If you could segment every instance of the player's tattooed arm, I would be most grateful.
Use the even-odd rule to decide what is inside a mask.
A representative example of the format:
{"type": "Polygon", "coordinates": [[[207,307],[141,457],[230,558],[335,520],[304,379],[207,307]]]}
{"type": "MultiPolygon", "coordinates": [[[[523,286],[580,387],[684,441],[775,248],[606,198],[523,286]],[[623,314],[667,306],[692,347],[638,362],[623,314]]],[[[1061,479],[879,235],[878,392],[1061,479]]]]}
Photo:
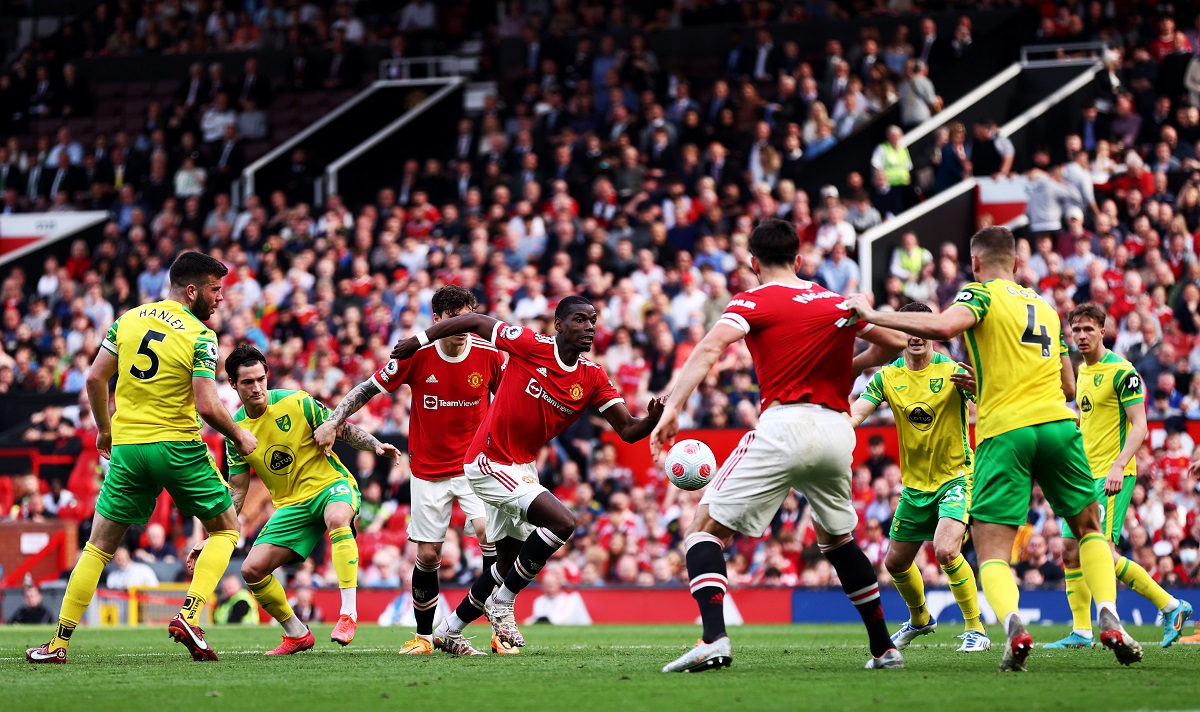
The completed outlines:
{"type": "Polygon", "coordinates": [[[235,511],[238,515],[242,510],[249,485],[250,475],[249,471],[234,475],[230,475],[229,480],[230,494],[234,505],[235,511]]]}
{"type": "Polygon", "coordinates": [[[378,455],[393,458],[398,457],[400,453],[396,447],[390,444],[381,442],[377,438],[356,425],[347,422],[342,428],[338,439],[348,444],[358,450],[373,452],[378,455]]]}
{"type": "Polygon", "coordinates": [[[341,430],[349,417],[360,410],[370,399],[382,392],[373,380],[368,379],[360,383],[347,394],[324,422],[314,432],[314,438],[319,446],[327,455],[331,454],[334,440],[339,438],[341,430]]]}

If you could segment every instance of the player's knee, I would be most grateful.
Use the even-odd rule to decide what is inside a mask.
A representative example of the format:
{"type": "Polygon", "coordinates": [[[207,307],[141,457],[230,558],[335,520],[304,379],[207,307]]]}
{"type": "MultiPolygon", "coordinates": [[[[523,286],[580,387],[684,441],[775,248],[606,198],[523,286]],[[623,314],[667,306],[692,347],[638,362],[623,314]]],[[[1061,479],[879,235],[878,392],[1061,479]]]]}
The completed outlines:
{"type": "Polygon", "coordinates": [[[940,566],[947,566],[954,562],[959,557],[960,551],[960,547],[954,543],[939,543],[935,545],[935,556],[940,566]]]}
{"type": "Polygon", "coordinates": [[[555,516],[555,520],[549,528],[560,540],[565,541],[574,533],[576,526],[576,518],[573,512],[563,506],[555,516]]]}
{"type": "Polygon", "coordinates": [[[892,575],[901,574],[907,571],[912,562],[904,562],[900,556],[894,556],[890,552],[885,556],[884,565],[885,569],[892,575]]]}
{"type": "Polygon", "coordinates": [[[245,582],[249,584],[258,583],[267,577],[271,572],[264,570],[260,564],[252,559],[246,559],[241,566],[241,575],[245,582]]]}
{"type": "Polygon", "coordinates": [[[423,544],[418,547],[416,558],[416,564],[426,569],[431,569],[439,566],[441,562],[441,556],[440,547],[429,544],[423,544]]]}

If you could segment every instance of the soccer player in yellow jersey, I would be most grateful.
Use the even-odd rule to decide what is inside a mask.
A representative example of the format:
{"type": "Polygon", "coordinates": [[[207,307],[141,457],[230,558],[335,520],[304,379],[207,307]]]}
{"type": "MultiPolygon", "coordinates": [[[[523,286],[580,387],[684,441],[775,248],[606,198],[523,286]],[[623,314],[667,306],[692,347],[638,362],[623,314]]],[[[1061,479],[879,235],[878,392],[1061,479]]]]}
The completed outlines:
{"type": "Polygon", "coordinates": [[[194,660],[217,660],[198,625],[200,613],[227,567],[240,533],[230,493],[201,437],[201,418],[231,441],[236,452],[250,456],[258,445],[254,435],[238,427],[219,400],[215,378],[218,355],[215,334],[204,325],[222,301],[221,280],[228,270],[220,261],[196,252],[184,252],[171,264],[169,299],[130,309],[111,326],[85,381],[98,432],[97,449],[111,463],[97,502],[90,537],[68,582],[55,635],[48,644],[27,650],[27,660],[36,663],[64,663],[70,638],[96,590],[102,572],[131,524],[145,525],[154,510],[159,493],[165,488],[184,515],[199,518],[210,535],[209,543],[199,560],[181,612],[168,624],[169,635],[188,649],[194,660]],[[116,375],[116,412],[110,420],[109,381],[116,375]]]}
{"type": "Polygon", "coordinates": [[[1120,664],[1139,662],[1144,655],[1139,643],[1126,633],[1115,610],[1116,582],[1109,545],[1100,528],[1099,506],[1074,413],[1064,402],[1075,397],[1075,381],[1058,313],[1035,292],[1015,282],[1016,248],[1012,233],[1004,227],[987,227],[974,235],[971,242],[972,267],[977,281],[965,286],[950,307],[940,314],[877,312],[861,294],[850,298],[844,305],[865,321],[929,339],[948,340],[964,333],[977,379],[977,457],[971,504],[972,530],[980,563],[979,576],[988,600],[1008,635],[1000,670],[1023,671],[1034,642],[1018,613],[1019,593],[1009,563],[1018,528],[1026,522],[1034,478],[1055,512],[1065,518],[1078,539],[1083,576],[1097,603],[1102,644],[1113,650],[1120,664]]]}
{"type": "MultiPolygon", "coordinates": [[[[352,524],[361,500],[356,481],[334,453],[327,454],[315,442],[312,432],[326,420],[330,411],[304,391],[270,390],[267,386],[268,368],[264,355],[253,346],[241,345],[227,357],[224,368],[242,403],[233,420],[258,437],[259,448],[245,459],[231,447],[227,450],[233,502],[240,513],[252,468],[269,491],[276,510],[258,536],[242,566],[241,573],[256,601],[283,626],[283,642],[267,655],[293,654],[314,647],[313,633],[294,615],[282,586],[271,573],[278,567],[306,559],[328,530],[334,567],[342,597],[340,616],[330,639],[344,646],[353,640],[357,621],[356,598],[358,551],[352,524]]],[[[358,449],[395,459],[400,453],[393,445],[385,444],[349,422],[338,429],[337,438],[358,449]]],[[[196,547],[189,556],[189,564],[203,547],[196,547]]]]}
{"type": "MultiPolygon", "coordinates": [[[[1142,379],[1131,363],[1107,349],[1104,344],[1106,312],[1096,304],[1087,303],[1076,306],[1068,316],[1068,324],[1084,362],[1079,369],[1076,397],[1084,448],[1094,480],[1101,513],[1101,529],[1112,548],[1117,578],[1160,609],[1163,619],[1163,648],[1167,648],[1181,636],[1183,625],[1194,611],[1190,603],[1176,599],[1168,593],[1137,563],[1119,554],[1115,546],[1121,535],[1125,516],[1130,505],[1136,477],[1135,455],[1146,437],[1147,429],[1142,379]]],[[[1073,630],[1066,638],[1044,646],[1050,648],[1080,648],[1094,646],[1091,619],[1091,595],[1080,569],[1079,549],[1069,528],[1063,526],[1066,591],[1073,618],[1073,630]]]]}
{"type": "MultiPolygon", "coordinates": [[[[903,356],[875,373],[864,392],[851,407],[850,422],[855,428],[881,404],[887,402],[894,414],[899,443],[903,489],[893,519],[885,565],[910,611],[910,617],[891,638],[897,649],[903,650],[917,637],[935,632],[937,624],[926,607],[922,573],[914,561],[924,541],[933,541],[937,560],[945,572],[966,624],[959,652],[981,652],[990,649],[990,641],[981,622],[975,576],[960,551],[968,520],[973,455],[968,438],[968,403],[975,385],[968,372],[950,359],[934,351],[926,339],[910,335],[903,356]]],[[[932,312],[925,303],[915,302],[904,306],[900,312],[932,312]]]]}

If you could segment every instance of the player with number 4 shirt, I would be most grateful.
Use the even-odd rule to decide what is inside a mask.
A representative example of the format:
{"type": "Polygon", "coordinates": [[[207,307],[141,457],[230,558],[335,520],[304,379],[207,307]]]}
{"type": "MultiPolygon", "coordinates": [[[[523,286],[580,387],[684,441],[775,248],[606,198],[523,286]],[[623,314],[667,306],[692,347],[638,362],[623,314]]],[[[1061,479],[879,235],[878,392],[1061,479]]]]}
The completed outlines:
{"type": "Polygon", "coordinates": [[[860,294],[842,305],[863,320],[927,339],[948,340],[964,334],[977,380],[977,457],[971,509],[973,535],[980,563],[978,576],[991,606],[1008,634],[1000,670],[1023,671],[1034,641],[1019,614],[1019,592],[1009,566],[1018,527],[1025,524],[1035,478],[1055,513],[1065,518],[1078,539],[1083,576],[1096,601],[1102,641],[1126,665],[1142,660],[1142,646],[1123,629],[1115,608],[1116,580],[1108,542],[1100,530],[1100,516],[1091,472],[1074,412],[1064,402],[1075,398],[1076,384],[1058,313],[1038,293],[1015,282],[1016,248],[1014,236],[1006,227],[991,227],[978,231],[971,240],[972,267],[977,281],[965,286],[949,308],[938,314],[879,312],[860,294]]]}

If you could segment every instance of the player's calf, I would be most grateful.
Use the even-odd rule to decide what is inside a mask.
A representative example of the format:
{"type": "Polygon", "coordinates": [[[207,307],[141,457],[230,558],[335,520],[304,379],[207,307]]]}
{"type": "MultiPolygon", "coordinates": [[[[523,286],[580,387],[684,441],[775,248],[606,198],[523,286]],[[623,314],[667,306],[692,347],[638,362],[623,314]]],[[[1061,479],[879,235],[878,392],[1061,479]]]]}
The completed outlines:
{"type": "Polygon", "coordinates": [[[845,592],[860,614],[868,633],[872,657],[879,658],[895,647],[888,632],[874,569],[869,560],[850,535],[832,535],[826,543],[819,544],[821,551],[837,572],[845,592]]]}

